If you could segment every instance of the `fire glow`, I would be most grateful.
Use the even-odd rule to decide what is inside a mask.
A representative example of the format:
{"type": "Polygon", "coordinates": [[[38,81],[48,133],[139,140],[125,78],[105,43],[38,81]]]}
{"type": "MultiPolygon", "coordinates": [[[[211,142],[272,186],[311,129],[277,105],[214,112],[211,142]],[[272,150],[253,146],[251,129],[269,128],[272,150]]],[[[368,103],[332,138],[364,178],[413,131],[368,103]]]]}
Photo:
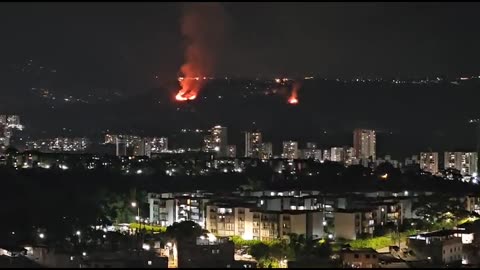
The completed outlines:
{"type": "Polygon", "coordinates": [[[175,97],[177,101],[183,101],[194,100],[197,96],[197,94],[201,86],[200,80],[199,77],[191,78],[187,78],[179,77],[179,81],[181,88],[177,95],[175,97]]]}
{"type": "Polygon", "coordinates": [[[293,85],[292,91],[290,97],[288,99],[288,103],[292,105],[295,105],[299,103],[298,95],[298,91],[300,87],[300,83],[295,82],[293,85]]]}
{"type": "Polygon", "coordinates": [[[174,98],[178,101],[190,101],[195,99],[198,95],[200,90],[204,87],[207,78],[206,75],[210,75],[214,71],[215,57],[219,50],[222,43],[224,32],[225,16],[223,8],[220,4],[214,3],[197,3],[186,6],[182,20],[181,31],[187,43],[185,54],[185,62],[180,69],[180,76],[178,79],[180,85],[180,89],[174,98]]]}

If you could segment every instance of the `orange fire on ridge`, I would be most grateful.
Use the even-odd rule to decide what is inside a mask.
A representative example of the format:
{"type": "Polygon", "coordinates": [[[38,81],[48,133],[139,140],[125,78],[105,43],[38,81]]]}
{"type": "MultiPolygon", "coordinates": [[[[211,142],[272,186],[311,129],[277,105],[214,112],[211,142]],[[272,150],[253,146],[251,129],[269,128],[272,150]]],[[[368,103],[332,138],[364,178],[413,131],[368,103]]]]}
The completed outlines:
{"type": "Polygon", "coordinates": [[[177,101],[181,101],[194,100],[197,96],[197,94],[202,85],[198,77],[194,78],[185,78],[181,77],[180,76],[179,81],[181,88],[175,97],[177,101]]]}
{"type": "Polygon", "coordinates": [[[296,81],[293,85],[292,93],[288,99],[288,103],[292,105],[295,105],[299,103],[298,95],[298,91],[301,85],[297,82],[296,81]]]}
{"type": "Polygon", "coordinates": [[[187,5],[182,19],[181,31],[187,43],[185,54],[185,63],[181,66],[180,71],[181,76],[185,76],[179,78],[180,89],[175,97],[177,101],[190,101],[195,99],[205,84],[207,78],[202,76],[211,75],[214,70],[215,60],[223,40],[225,20],[225,13],[223,7],[217,3],[196,3],[187,5]]]}

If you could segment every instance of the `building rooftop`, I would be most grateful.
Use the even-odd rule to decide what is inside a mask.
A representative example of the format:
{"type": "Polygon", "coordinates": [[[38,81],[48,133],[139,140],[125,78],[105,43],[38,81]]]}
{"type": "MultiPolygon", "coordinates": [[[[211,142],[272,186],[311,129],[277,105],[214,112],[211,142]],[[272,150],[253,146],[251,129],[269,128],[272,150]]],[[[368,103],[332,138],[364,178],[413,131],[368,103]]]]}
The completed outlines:
{"type": "Polygon", "coordinates": [[[340,251],[343,253],[378,253],[375,249],[371,248],[361,248],[355,249],[347,248],[340,251]]]}
{"type": "Polygon", "coordinates": [[[440,230],[432,232],[421,233],[416,235],[413,235],[408,238],[412,239],[417,239],[435,237],[445,237],[453,235],[457,233],[465,233],[465,230],[446,229],[447,230],[440,230]]]}
{"type": "Polygon", "coordinates": [[[334,212],[343,213],[361,213],[370,212],[376,209],[370,208],[357,208],[355,209],[338,209],[334,212]]]}

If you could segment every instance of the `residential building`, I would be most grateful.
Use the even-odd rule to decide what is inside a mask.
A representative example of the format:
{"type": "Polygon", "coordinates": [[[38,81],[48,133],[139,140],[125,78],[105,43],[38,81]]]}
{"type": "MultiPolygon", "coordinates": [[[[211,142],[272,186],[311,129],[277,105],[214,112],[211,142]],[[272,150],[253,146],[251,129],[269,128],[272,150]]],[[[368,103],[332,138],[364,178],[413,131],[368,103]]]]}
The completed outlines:
{"type": "Polygon", "coordinates": [[[463,175],[471,175],[478,172],[477,164],[478,160],[478,154],[475,152],[444,152],[444,169],[453,168],[458,170],[463,175]]]}
{"type": "Polygon", "coordinates": [[[341,249],[340,256],[342,263],[343,268],[379,268],[379,260],[377,251],[371,248],[359,249],[348,249],[350,248],[342,250],[341,249]]]}
{"type": "Polygon", "coordinates": [[[336,162],[338,162],[343,163],[345,160],[346,152],[345,154],[345,149],[342,147],[332,147],[331,150],[330,160],[336,162]]]}
{"type": "Polygon", "coordinates": [[[324,161],[328,160],[329,162],[331,159],[331,151],[329,150],[324,150],[323,152],[322,159],[320,160],[324,161]]]}
{"type": "Polygon", "coordinates": [[[356,157],[355,151],[355,148],[351,147],[344,147],[345,151],[345,163],[347,166],[356,164],[355,163],[356,157]]]}
{"type": "Polygon", "coordinates": [[[437,264],[447,264],[457,262],[461,262],[463,253],[463,248],[462,239],[457,230],[440,230],[411,236],[407,238],[407,245],[415,254],[418,259],[428,259],[437,264]]]}
{"type": "Polygon", "coordinates": [[[193,193],[174,194],[172,193],[148,193],[147,198],[149,206],[149,218],[152,223],[160,224],[162,226],[169,226],[176,222],[178,222],[190,220],[195,222],[204,227],[205,219],[205,210],[204,205],[210,200],[205,194],[193,193]]]}
{"type": "Polygon", "coordinates": [[[218,126],[214,126],[210,131],[210,134],[209,134],[204,137],[204,142],[203,149],[205,152],[209,152],[216,153],[218,157],[226,157],[227,155],[227,129],[228,128],[217,125],[218,126]]]}
{"type": "Polygon", "coordinates": [[[421,152],[420,155],[420,159],[419,163],[420,165],[420,169],[429,172],[433,174],[437,174],[439,171],[438,161],[439,162],[438,156],[438,152],[421,152]]]}
{"type": "Polygon", "coordinates": [[[354,147],[356,155],[356,158],[361,159],[368,159],[372,160],[372,161],[376,159],[376,134],[374,130],[360,129],[355,129],[354,132],[353,139],[354,147]]]}
{"type": "Polygon", "coordinates": [[[273,150],[272,143],[270,142],[266,142],[261,144],[261,148],[259,156],[260,159],[269,159],[273,157],[273,150]]]}
{"type": "Polygon", "coordinates": [[[255,158],[259,158],[262,150],[262,135],[260,132],[256,131],[257,132],[245,132],[245,157],[255,158]]]}
{"type": "Polygon", "coordinates": [[[363,235],[372,235],[374,231],[375,221],[375,211],[372,209],[337,209],[334,216],[335,237],[350,240],[354,240],[363,235]]]}
{"type": "Polygon", "coordinates": [[[227,148],[227,153],[226,157],[229,158],[236,158],[236,145],[228,145],[227,148]]]}
{"type": "Polygon", "coordinates": [[[294,233],[300,235],[302,234],[309,237],[318,238],[323,237],[323,213],[319,211],[310,210],[283,210],[275,211],[256,208],[254,204],[244,204],[220,203],[218,202],[207,205],[206,215],[206,229],[219,237],[239,236],[246,240],[274,240],[283,237],[288,237],[289,234],[294,233]]]}
{"type": "Polygon", "coordinates": [[[115,138],[116,144],[116,156],[126,156],[127,154],[127,139],[122,136],[116,136],[116,140],[115,138]]]}
{"type": "Polygon", "coordinates": [[[145,138],[146,145],[150,145],[149,146],[151,153],[162,153],[168,151],[168,138],[164,137],[147,137],[149,138],[145,138]]]}
{"type": "Polygon", "coordinates": [[[178,264],[178,268],[233,268],[235,264],[235,260],[234,256],[235,252],[234,243],[227,238],[218,238],[211,236],[202,236],[194,241],[179,241],[177,244],[178,264]]]}
{"type": "Polygon", "coordinates": [[[286,141],[284,142],[283,143],[283,147],[282,158],[289,159],[297,159],[298,157],[298,142],[294,141],[286,141]]]}
{"type": "MultiPolygon", "coordinates": [[[[141,138],[137,138],[132,142],[131,146],[132,148],[132,152],[133,156],[146,156],[146,145],[147,143],[145,139],[141,138]]],[[[148,150],[150,151],[149,147],[148,150]]]]}

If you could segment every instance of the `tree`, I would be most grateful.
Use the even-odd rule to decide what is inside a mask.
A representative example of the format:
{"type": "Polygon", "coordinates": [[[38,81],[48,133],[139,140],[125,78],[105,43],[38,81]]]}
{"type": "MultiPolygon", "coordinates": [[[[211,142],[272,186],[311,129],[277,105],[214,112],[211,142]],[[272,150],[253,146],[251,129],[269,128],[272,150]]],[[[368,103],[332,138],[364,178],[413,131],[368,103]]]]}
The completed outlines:
{"type": "Polygon", "coordinates": [[[255,259],[260,260],[260,259],[268,257],[269,253],[269,246],[266,244],[262,242],[254,244],[250,248],[250,253],[255,259]]]}
{"type": "Polygon", "coordinates": [[[201,227],[200,225],[192,221],[183,221],[179,223],[176,222],[172,225],[167,227],[166,232],[165,232],[168,238],[174,239],[178,241],[183,240],[193,240],[201,236],[205,232],[201,227]]]}

